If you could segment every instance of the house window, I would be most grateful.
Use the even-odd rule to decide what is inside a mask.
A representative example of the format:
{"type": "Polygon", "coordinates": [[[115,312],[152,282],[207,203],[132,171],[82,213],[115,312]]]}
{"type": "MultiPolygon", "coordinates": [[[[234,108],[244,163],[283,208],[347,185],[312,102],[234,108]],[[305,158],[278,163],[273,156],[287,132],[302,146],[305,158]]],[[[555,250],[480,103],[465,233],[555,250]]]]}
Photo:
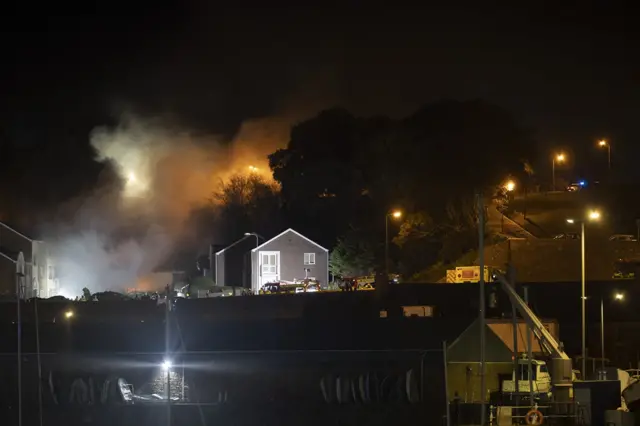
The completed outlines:
{"type": "Polygon", "coordinates": [[[277,274],[278,261],[277,260],[277,254],[273,253],[266,253],[262,255],[262,274],[277,274]]]}
{"type": "Polygon", "coordinates": [[[315,257],[315,253],[304,253],[304,265],[315,265],[316,261],[315,257]]]}

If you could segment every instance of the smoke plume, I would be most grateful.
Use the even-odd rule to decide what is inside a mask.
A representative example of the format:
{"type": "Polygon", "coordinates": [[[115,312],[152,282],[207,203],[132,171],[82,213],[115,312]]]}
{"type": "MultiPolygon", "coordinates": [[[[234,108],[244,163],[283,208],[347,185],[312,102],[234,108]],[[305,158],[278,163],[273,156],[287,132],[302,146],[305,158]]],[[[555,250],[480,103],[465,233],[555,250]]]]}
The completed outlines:
{"type": "Polygon", "coordinates": [[[217,135],[195,133],[161,119],[147,119],[130,114],[124,115],[117,127],[97,127],[91,132],[90,141],[97,154],[96,160],[105,163],[116,174],[116,179],[105,182],[89,196],[74,200],[69,207],[74,213],[72,223],[65,227],[59,227],[51,239],[55,248],[61,293],[67,297],[79,295],[85,286],[92,292],[105,291],[119,291],[134,287],[163,264],[185,239],[195,232],[187,226],[191,212],[209,202],[211,195],[233,174],[254,172],[270,179],[267,155],[286,144],[291,121],[285,119],[260,119],[243,123],[233,141],[225,141],[217,135]]]}

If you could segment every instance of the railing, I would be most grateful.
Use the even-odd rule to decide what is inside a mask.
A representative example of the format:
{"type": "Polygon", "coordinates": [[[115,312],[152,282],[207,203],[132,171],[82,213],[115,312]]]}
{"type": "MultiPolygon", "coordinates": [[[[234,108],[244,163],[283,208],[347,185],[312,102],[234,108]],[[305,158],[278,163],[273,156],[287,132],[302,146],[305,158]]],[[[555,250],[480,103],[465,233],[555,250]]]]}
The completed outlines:
{"type": "Polygon", "coordinates": [[[491,405],[489,412],[490,413],[489,424],[499,426],[503,425],[522,424],[559,424],[584,425],[586,416],[585,407],[574,401],[568,402],[553,402],[549,401],[541,404],[513,406],[501,405],[491,405]]]}

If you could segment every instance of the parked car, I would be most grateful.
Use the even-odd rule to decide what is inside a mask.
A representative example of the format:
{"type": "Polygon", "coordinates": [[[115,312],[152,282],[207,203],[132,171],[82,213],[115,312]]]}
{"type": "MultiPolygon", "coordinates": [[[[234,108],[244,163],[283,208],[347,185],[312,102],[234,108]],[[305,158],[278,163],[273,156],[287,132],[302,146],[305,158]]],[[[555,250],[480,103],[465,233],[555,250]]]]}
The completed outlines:
{"type": "Polygon", "coordinates": [[[609,241],[620,241],[637,242],[637,238],[633,235],[629,234],[613,234],[609,239],[609,241]]]}
{"type": "Polygon", "coordinates": [[[576,233],[562,233],[555,236],[554,235],[554,239],[558,240],[561,239],[566,239],[579,240],[580,238],[580,234],[576,233]]]}

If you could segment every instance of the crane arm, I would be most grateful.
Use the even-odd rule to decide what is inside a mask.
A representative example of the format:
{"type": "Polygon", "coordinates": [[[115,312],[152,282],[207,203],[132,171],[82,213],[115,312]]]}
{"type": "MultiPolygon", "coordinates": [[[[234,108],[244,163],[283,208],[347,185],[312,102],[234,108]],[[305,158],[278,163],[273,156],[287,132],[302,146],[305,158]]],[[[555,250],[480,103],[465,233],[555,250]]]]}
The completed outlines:
{"type": "Polygon", "coordinates": [[[544,326],[540,320],[510,284],[502,274],[496,274],[496,277],[512,303],[531,328],[543,347],[554,357],[561,358],[565,360],[571,360],[563,350],[561,346],[551,334],[544,326]]]}

